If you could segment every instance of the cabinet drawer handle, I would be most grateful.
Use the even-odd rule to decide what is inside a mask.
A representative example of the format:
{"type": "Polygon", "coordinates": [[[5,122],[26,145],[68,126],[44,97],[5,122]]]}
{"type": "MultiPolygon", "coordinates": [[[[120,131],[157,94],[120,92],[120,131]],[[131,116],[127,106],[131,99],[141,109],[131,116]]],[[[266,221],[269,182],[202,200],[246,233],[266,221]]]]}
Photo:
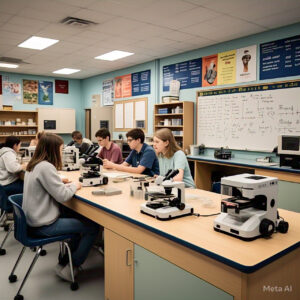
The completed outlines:
{"type": "Polygon", "coordinates": [[[127,266],[131,266],[133,264],[129,263],[129,252],[130,254],[131,250],[126,250],[126,264],[127,266]]]}

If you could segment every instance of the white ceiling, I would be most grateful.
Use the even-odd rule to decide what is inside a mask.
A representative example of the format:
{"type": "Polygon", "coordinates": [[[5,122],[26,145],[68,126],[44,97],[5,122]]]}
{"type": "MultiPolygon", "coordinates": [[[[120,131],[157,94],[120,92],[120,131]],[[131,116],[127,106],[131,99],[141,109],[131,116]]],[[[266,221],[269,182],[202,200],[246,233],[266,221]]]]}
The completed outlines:
{"type": "Polygon", "coordinates": [[[0,56],[11,57],[21,59],[29,64],[23,64],[17,69],[10,69],[0,68],[0,71],[53,76],[52,71],[66,67],[71,68],[82,70],[67,77],[81,79],[168,56],[211,45],[290,24],[300,22],[300,0],[294,0],[122,0],[0,0],[0,56]],[[42,51],[20,48],[16,46],[33,35],[50,38],[59,39],[58,43],[42,51]],[[95,60],[94,57],[113,50],[122,50],[136,53],[130,57],[112,62],[95,60]],[[98,24],[83,28],[60,24],[60,21],[69,16],[90,20],[98,24]]]}

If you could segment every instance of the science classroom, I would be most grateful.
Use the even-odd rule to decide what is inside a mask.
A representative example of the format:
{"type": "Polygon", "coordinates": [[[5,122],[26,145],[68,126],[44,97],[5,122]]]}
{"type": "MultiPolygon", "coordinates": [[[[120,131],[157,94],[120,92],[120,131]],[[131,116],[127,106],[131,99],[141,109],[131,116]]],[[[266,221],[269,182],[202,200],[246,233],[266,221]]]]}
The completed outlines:
{"type": "Polygon", "coordinates": [[[296,0],[215,0],[73,0],[0,0],[0,300],[80,300],[296,300],[300,299],[300,3],[296,0]]]}

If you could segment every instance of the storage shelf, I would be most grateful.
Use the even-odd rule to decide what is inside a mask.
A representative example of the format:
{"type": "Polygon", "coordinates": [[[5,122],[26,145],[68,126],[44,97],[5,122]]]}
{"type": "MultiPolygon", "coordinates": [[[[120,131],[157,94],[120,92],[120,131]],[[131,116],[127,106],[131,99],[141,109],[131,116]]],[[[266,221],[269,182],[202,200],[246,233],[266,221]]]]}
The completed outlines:
{"type": "Polygon", "coordinates": [[[0,110],[0,118],[1,122],[0,129],[0,143],[3,143],[8,136],[14,136],[20,138],[24,142],[28,142],[35,137],[39,127],[38,124],[38,110],[0,110]],[[29,123],[28,125],[28,119],[32,119],[35,124],[29,123]],[[11,125],[5,125],[5,122],[10,122],[11,125]],[[17,123],[18,118],[21,122],[17,123]],[[13,126],[12,122],[15,122],[13,126]],[[28,134],[22,134],[26,132],[28,134]]]}
{"type": "Polygon", "coordinates": [[[12,128],[16,127],[17,128],[28,127],[30,128],[35,127],[39,127],[36,125],[0,125],[0,128],[12,128]]]}
{"type": "Polygon", "coordinates": [[[161,128],[165,127],[176,128],[183,128],[183,125],[155,125],[155,127],[161,128]]]}
{"type": "Polygon", "coordinates": [[[37,135],[33,134],[35,135],[31,135],[27,134],[28,135],[0,135],[0,137],[17,136],[15,137],[34,137],[37,135]]]}
{"type": "MultiPolygon", "coordinates": [[[[165,103],[155,104],[154,109],[154,116],[153,127],[154,131],[156,131],[163,128],[167,128],[176,133],[175,137],[177,142],[184,151],[189,150],[189,146],[193,144],[194,132],[194,103],[191,101],[178,101],[180,102],[165,103]],[[165,118],[169,120],[174,119],[181,119],[181,125],[160,125],[165,118]],[[169,112],[176,107],[180,107],[180,112],[176,113],[157,113],[161,109],[163,108],[167,109],[161,112],[169,112]],[[180,133],[180,135],[177,134],[180,133]]],[[[173,121],[178,124],[179,122],[173,121]]]]}
{"type": "Polygon", "coordinates": [[[5,113],[28,113],[32,114],[33,113],[37,113],[37,111],[23,110],[0,110],[0,113],[4,112],[5,113]]]}
{"type": "Polygon", "coordinates": [[[179,102],[164,103],[155,104],[155,106],[160,106],[158,107],[163,106],[182,106],[184,102],[182,101],[177,101],[179,102]]]}
{"type": "Polygon", "coordinates": [[[183,116],[183,113],[169,113],[167,114],[156,114],[154,115],[159,117],[160,116],[169,116],[167,117],[174,116],[183,116]]]}

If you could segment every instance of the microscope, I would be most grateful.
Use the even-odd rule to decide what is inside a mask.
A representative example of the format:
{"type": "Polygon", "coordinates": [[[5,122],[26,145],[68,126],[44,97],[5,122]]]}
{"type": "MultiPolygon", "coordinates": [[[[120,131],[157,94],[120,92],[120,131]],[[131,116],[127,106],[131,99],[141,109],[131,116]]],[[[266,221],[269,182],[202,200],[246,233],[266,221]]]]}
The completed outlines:
{"type": "Polygon", "coordinates": [[[82,165],[81,171],[81,175],[79,179],[83,186],[91,186],[106,185],[108,182],[108,177],[101,174],[103,163],[101,159],[102,158],[97,157],[97,153],[94,153],[90,156],[85,157],[87,158],[81,158],[80,161],[82,165]]]}
{"type": "Polygon", "coordinates": [[[74,146],[67,146],[63,149],[62,156],[62,170],[65,171],[71,171],[78,170],[80,169],[79,156],[79,149],[74,146]]]}
{"type": "Polygon", "coordinates": [[[280,218],[277,210],[278,200],[278,179],[274,177],[270,177],[251,174],[241,174],[221,178],[221,194],[230,196],[231,197],[222,199],[221,204],[221,213],[214,221],[214,230],[228,234],[247,241],[253,240],[259,237],[270,237],[276,231],[283,233],[288,232],[288,223],[280,218]]]}
{"type": "Polygon", "coordinates": [[[21,160],[22,162],[26,162],[30,161],[34,154],[36,147],[37,146],[29,146],[27,147],[21,147],[20,150],[21,156],[21,160]]]}
{"type": "Polygon", "coordinates": [[[193,208],[189,205],[185,203],[185,186],[184,182],[177,182],[172,180],[179,172],[179,170],[169,170],[165,176],[158,176],[155,181],[155,185],[153,186],[146,187],[145,196],[145,200],[149,200],[147,202],[142,204],[140,209],[142,213],[152,216],[160,220],[168,220],[185,216],[193,214],[193,208]]]}

